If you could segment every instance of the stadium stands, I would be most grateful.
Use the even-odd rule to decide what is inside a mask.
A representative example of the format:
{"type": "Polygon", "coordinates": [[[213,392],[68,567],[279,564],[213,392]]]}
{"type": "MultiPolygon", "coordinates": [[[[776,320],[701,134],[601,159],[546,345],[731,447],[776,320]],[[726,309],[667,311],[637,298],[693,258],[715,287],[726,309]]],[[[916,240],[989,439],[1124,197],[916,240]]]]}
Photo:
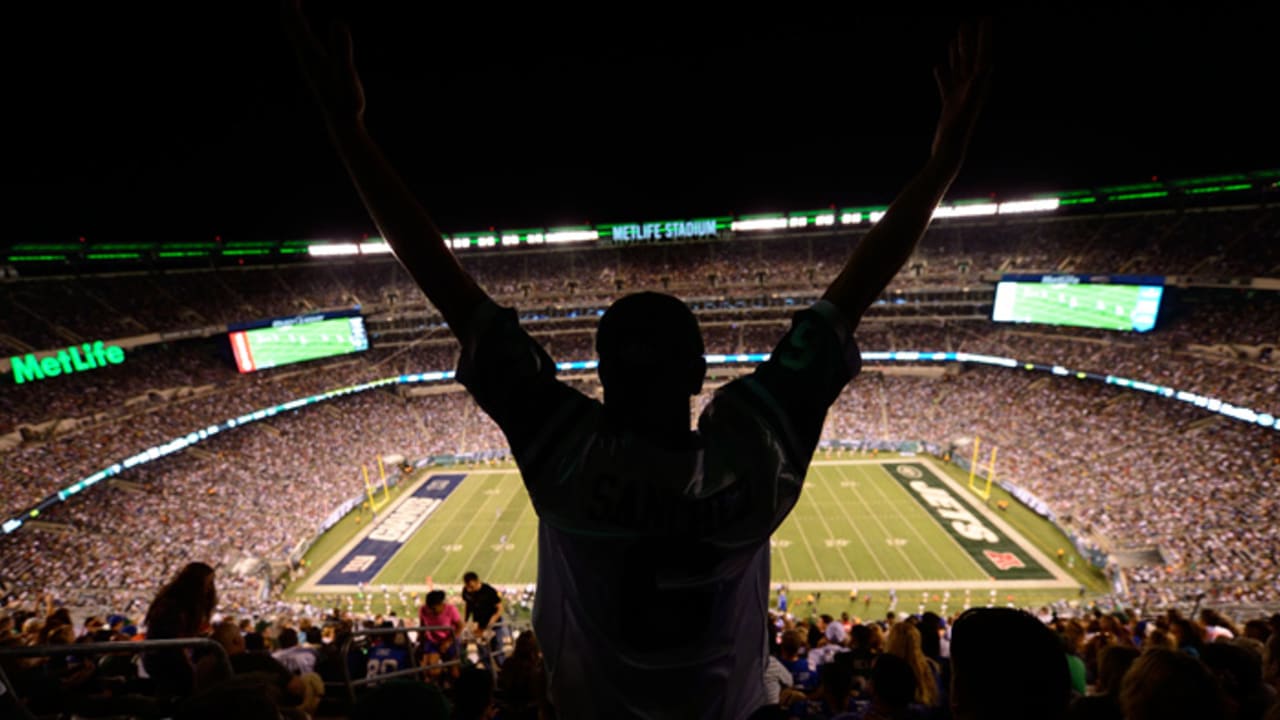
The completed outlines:
{"type": "MultiPolygon", "coordinates": [[[[1119,602],[1160,608],[1199,594],[1212,604],[1280,602],[1280,504],[1280,434],[1151,395],[1015,369],[952,366],[940,377],[880,373],[871,362],[829,413],[824,440],[876,443],[919,439],[945,449],[975,435],[1001,447],[1001,476],[1046,502],[1062,526],[1106,550],[1157,548],[1165,564],[1117,570],[1130,593],[1119,602]]],[[[194,330],[238,321],[359,305],[370,320],[371,352],[248,375],[237,374],[216,331],[133,348],[125,364],[0,393],[0,511],[7,518],[105,465],[186,432],[270,405],[367,380],[454,366],[456,349],[398,266],[387,260],[361,260],[209,272],[37,279],[0,283],[0,303],[13,310],[0,321],[0,344],[12,355],[92,340],[194,330]]],[[[502,449],[505,442],[495,426],[459,391],[417,396],[386,387],[254,424],[137,468],[41,513],[43,524],[0,537],[0,580],[13,607],[30,607],[49,592],[68,605],[140,617],[157,584],[190,561],[218,566],[222,613],[297,616],[299,607],[280,598],[280,585],[224,571],[244,559],[283,564],[293,549],[315,536],[325,517],[359,488],[353,463],[389,453],[417,457],[502,449]]],[[[1275,413],[1280,377],[1272,349],[1280,340],[1280,302],[1264,293],[1209,288],[1180,290],[1157,331],[1146,335],[990,323],[990,280],[1007,271],[1156,273],[1218,279],[1241,274],[1277,276],[1280,213],[1262,206],[1218,213],[1152,214],[955,225],[934,230],[857,333],[862,350],[940,350],[994,355],[1146,380],[1275,413]]],[[[709,353],[765,352],[781,334],[795,305],[813,297],[855,237],[805,237],[627,247],[466,254],[465,263],[488,288],[529,315],[527,325],[559,361],[591,358],[596,307],[623,293],[652,287],[697,299],[709,353]]]]}

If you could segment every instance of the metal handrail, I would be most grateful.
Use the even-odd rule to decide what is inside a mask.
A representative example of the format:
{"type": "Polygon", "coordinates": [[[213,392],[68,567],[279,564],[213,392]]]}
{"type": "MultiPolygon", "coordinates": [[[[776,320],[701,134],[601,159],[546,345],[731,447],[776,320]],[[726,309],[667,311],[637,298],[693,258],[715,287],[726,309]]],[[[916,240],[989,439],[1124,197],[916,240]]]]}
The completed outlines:
{"type": "MultiPolygon", "coordinates": [[[[429,666],[416,666],[390,673],[381,673],[371,678],[367,676],[360,679],[352,679],[350,665],[348,660],[353,642],[358,637],[394,635],[412,631],[421,634],[427,632],[446,631],[454,636],[455,642],[459,640],[456,630],[452,625],[447,626],[425,626],[382,628],[354,629],[345,639],[340,648],[343,683],[348,699],[353,705],[356,701],[356,688],[374,684],[390,679],[419,675],[423,675],[432,670],[461,664],[461,652],[458,659],[439,663],[429,666]]],[[[410,646],[411,659],[415,653],[413,646],[410,646]]],[[[336,683],[325,683],[327,687],[336,683]]]]}
{"type": "MultiPolygon", "coordinates": [[[[182,638],[135,641],[97,642],[87,642],[74,644],[0,647],[0,657],[45,657],[120,654],[135,654],[161,650],[202,648],[214,652],[228,677],[233,674],[229,658],[224,647],[220,643],[208,638],[182,638]]],[[[0,666],[0,684],[11,697],[26,720],[35,720],[35,716],[18,701],[18,691],[0,666]]]]}

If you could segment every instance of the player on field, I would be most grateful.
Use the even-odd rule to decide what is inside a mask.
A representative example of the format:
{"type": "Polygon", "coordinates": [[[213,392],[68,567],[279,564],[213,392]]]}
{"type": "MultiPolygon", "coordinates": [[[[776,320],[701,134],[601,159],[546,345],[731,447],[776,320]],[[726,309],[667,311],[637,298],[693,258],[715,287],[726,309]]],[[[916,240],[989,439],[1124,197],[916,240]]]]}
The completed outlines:
{"type": "Polygon", "coordinates": [[[562,718],[629,717],[743,718],[763,705],[769,580],[769,538],[796,502],[828,408],[861,365],[852,334],[860,319],[912,253],[939,202],[958,173],[988,84],[990,44],[986,27],[964,29],[936,74],[942,107],[930,158],[858,246],[818,303],[798,313],[768,362],[719,390],[690,432],[690,398],[701,391],[706,368],[698,322],[685,304],[671,296],[644,292],[615,301],[600,321],[596,342],[603,404],[557,380],[554,362],[519,326],[514,310],[498,306],[460,266],[431,220],[363,127],[364,94],[354,66],[349,34],[340,27],[320,40],[297,7],[289,5],[285,16],[304,75],[320,102],[331,138],[379,232],[463,345],[458,378],[505,433],[539,519],[538,586],[533,622],[544,653],[549,700],[562,718]]]}

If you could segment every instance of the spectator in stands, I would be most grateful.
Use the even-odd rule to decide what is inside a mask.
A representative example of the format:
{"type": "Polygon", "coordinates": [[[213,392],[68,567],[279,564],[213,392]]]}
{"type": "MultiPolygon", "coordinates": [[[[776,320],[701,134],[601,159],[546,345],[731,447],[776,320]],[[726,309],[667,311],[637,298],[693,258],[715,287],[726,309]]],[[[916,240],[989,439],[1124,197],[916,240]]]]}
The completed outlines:
{"type": "MultiPolygon", "coordinates": [[[[146,616],[147,636],[148,640],[194,638],[207,635],[210,630],[210,620],[218,602],[213,569],[204,563],[192,563],[182,568],[170,583],[162,587],[151,604],[146,616]]],[[[162,696],[186,696],[194,691],[194,676],[193,653],[189,650],[167,650],[149,653],[144,656],[144,666],[148,675],[154,680],[158,693],[162,696]]]]}
{"type": "Polygon", "coordinates": [[[346,666],[345,673],[354,679],[364,678],[368,668],[363,654],[358,647],[347,647],[348,641],[352,639],[353,627],[350,620],[342,619],[325,628],[327,632],[332,627],[332,641],[322,645],[318,653],[316,671],[326,683],[344,683],[344,663],[346,666]]]}
{"type": "Polygon", "coordinates": [[[316,660],[315,652],[310,648],[298,644],[298,631],[291,627],[284,627],[279,630],[276,641],[278,649],[271,655],[294,674],[301,675],[314,672],[316,660]]]}
{"type": "Polygon", "coordinates": [[[1111,644],[1102,647],[1098,654],[1098,673],[1093,695],[1078,698],[1072,703],[1068,716],[1070,720],[1123,720],[1119,699],[1120,688],[1126,673],[1139,656],[1139,650],[1130,646],[1111,644]]]}
{"type": "Polygon", "coordinates": [[[951,648],[952,675],[951,706],[955,720],[1017,720],[1025,718],[1052,720],[1063,717],[1071,700],[1071,680],[1061,643],[1056,635],[1032,615],[1022,611],[1005,608],[975,608],[962,613],[953,626],[951,648]]]}
{"type": "Polygon", "coordinates": [[[797,630],[792,629],[784,631],[781,638],[779,659],[783,666],[791,675],[794,687],[802,691],[807,692],[814,690],[817,686],[819,677],[817,671],[811,668],[805,653],[806,647],[803,635],[797,630]]]}
{"type": "Polygon", "coordinates": [[[1220,640],[1206,644],[1202,650],[1201,660],[1214,676],[1223,693],[1223,698],[1230,716],[1238,720],[1260,720],[1275,701],[1276,695],[1274,689],[1262,683],[1262,657],[1248,646],[1220,640]]]}
{"type": "Polygon", "coordinates": [[[496,697],[501,717],[516,720],[535,720],[544,709],[546,680],[541,651],[533,631],[524,631],[517,637],[511,656],[503,663],[497,679],[496,697]]]}
{"type": "Polygon", "coordinates": [[[842,653],[821,667],[819,685],[807,703],[799,704],[803,711],[793,706],[792,715],[807,718],[831,718],[855,710],[857,700],[853,685],[853,677],[848,653],[842,653]]]}
{"type": "Polygon", "coordinates": [[[782,694],[794,687],[794,681],[791,674],[776,656],[770,655],[766,660],[764,679],[765,699],[764,707],[780,706],[782,694]]]}
{"type": "Polygon", "coordinates": [[[918,691],[915,673],[906,661],[887,652],[877,657],[871,675],[871,689],[869,706],[859,720],[919,720],[929,716],[927,708],[917,703],[918,691]]]}
{"type": "MultiPolygon", "coordinates": [[[[367,661],[367,677],[372,678],[378,676],[391,674],[406,670],[412,667],[412,661],[408,639],[403,633],[395,633],[391,635],[383,634],[370,636],[370,648],[367,661]]],[[[366,623],[367,629],[374,624],[366,623]]],[[[385,630],[387,626],[383,624],[381,628],[385,630]]]]}
{"type": "Polygon", "coordinates": [[[502,598],[494,588],[486,583],[481,582],[477,573],[470,571],[464,574],[462,595],[465,605],[464,621],[470,621],[475,629],[484,637],[488,639],[488,646],[491,652],[500,652],[506,635],[507,625],[502,621],[503,609],[502,598]]]}
{"type": "Polygon", "coordinates": [[[829,614],[824,614],[820,616],[820,629],[822,630],[825,642],[839,646],[843,646],[847,645],[847,634],[844,625],[836,620],[829,614]]]}
{"type": "Polygon", "coordinates": [[[865,624],[854,625],[850,632],[850,651],[852,672],[855,679],[855,684],[860,690],[869,683],[876,658],[880,654],[873,635],[880,632],[878,626],[865,624]]]}
{"type": "MultiPolygon", "coordinates": [[[[423,631],[421,641],[423,665],[430,666],[445,661],[457,660],[459,645],[458,637],[464,626],[455,606],[445,602],[446,592],[439,590],[434,590],[427,593],[424,603],[419,610],[419,626],[441,628],[441,629],[423,631]]],[[[456,677],[458,669],[456,665],[450,672],[456,677]]]]}
{"type": "MultiPolygon", "coordinates": [[[[214,626],[212,638],[224,647],[234,675],[255,679],[268,688],[268,696],[281,707],[298,708],[306,712],[314,710],[324,689],[323,683],[314,673],[306,677],[292,671],[273,656],[265,652],[248,652],[243,634],[234,622],[224,621],[214,626]]],[[[211,655],[200,661],[200,676],[205,686],[211,685],[221,679],[215,676],[218,671],[216,658],[211,655]]]]}
{"type": "Polygon", "coordinates": [[[1192,620],[1172,613],[1169,621],[1170,633],[1178,650],[1198,658],[1202,653],[1204,646],[1204,632],[1198,623],[1192,620]]]}
{"type": "Polygon", "coordinates": [[[1226,717],[1226,708],[1218,684],[1203,663],[1186,653],[1162,649],[1151,649],[1143,652],[1124,677],[1120,695],[1121,705],[1125,720],[1198,720],[1226,717]]]}
{"type": "Polygon", "coordinates": [[[889,633],[884,654],[896,656],[904,661],[910,669],[914,678],[915,691],[914,702],[930,708],[937,707],[941,696],[939,685],[941,678],[941,669],[933,660],[924,655],[921,645],[921,638],[919,630],[913,622],[902,622],[894,625],[889,633]]]}
{"type": "Polygon", "coordinates": [[[618,300],[602,317],[596,338],[604,405],[555,380],[555,367],[545,350],[520,329],[514,310],[499,308],[457,261],[429,217],[382,155],[363,126],[364,94],[352,58],[349,35],[339,31],[326,46],[313,33],[298,8],[287,19],[303,74],[321,103],[331,138],[380,233],[464,346],[458,378],[505,431],[540,519],[539,590],[533,621],[544,644],[552,702],[564,716],[649,715],[742,716],[763,704],[764,631],[769,568],[768,539],[795,503],[827,409],[860,366],[852,334],[862,315],[912,254],[936,207],[959,172],[987,86],[990,47],[985,31],[963,30],[947,64],[936,73],[943,106],[929,160],[855,250],[818,305],[797,315],[790,332],[752,377],[724,388],[701,417],[700,438],[689,433],[690,398],[700,393],[705,375],[704,341],[689,307],[669,295],[639,294],[618,300]],[[671,634],[654,607],[677,607],[693,616],[697,634],[671,634]],[[734,634],[719,631],[725,621],[738,625],[734,634]],[[665,692],[653,692],[661,677],[665,692]]]}

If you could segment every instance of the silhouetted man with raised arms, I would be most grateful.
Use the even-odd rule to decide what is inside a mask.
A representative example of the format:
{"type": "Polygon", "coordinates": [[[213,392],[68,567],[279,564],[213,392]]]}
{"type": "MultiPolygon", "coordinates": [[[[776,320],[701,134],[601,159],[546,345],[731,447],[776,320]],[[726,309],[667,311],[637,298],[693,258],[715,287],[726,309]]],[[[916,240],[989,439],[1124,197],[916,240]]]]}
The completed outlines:
{"type": "Polygon", "coordinates": [[[505,433],[540,521],[535,628],[544,653],[550,701],[562,718],[745,718],[763,704],[770,536],[795,505],[828,408],[859,368],[859,353],[851,335],[864,312],[908,259],[962,162],[989,76],[989,42],[985,28],[963,30],[936,74],[943,107],[930,159],[865,237],[819,303],[798,313],[768,362],[716,392],[693,433],[689,429],[690,398],[700,392],[706,368],[698,322],[684,303],[666,294],[642,293],[618,299],[601,318],[596,341],[604,404],[557,380],[553,359],[519,327],[514,310],[499,307],[460,266],[433,224],[370,138],[363,125],[364,99],[345,28],[320,42],[297,9],[290,6],[285,16],[304,74],[323,107],[330,135],[378,229],[463,345],[458,378],[505,433]]]}

